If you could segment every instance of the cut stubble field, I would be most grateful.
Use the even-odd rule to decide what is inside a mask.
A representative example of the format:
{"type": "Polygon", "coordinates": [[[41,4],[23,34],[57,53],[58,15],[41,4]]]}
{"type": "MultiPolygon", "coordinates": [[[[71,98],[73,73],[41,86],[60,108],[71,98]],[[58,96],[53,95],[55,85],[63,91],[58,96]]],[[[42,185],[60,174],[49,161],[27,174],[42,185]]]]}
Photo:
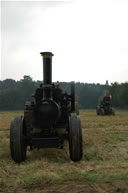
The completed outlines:
{"type": "Polygon", "coordinates": [[[124,193],[128,193],[128,111],[117,111],[115,116],[97,116],[95,110],[81,110],[80,115],[82,123],[83,133],[83,159],[79,162],[72,162],[69,158],[68,142],[65,142],[64,150],[56,149],[43,149],[30,151],[28,148],[26,161],[20,164],[16,164],[11,158],[10,154],[9,139],[9,127],[11,118],[24,113],[22,112],[0,112],[0,193],[24,193],[28,192],[37,193],[76,193],[124,193]]]}

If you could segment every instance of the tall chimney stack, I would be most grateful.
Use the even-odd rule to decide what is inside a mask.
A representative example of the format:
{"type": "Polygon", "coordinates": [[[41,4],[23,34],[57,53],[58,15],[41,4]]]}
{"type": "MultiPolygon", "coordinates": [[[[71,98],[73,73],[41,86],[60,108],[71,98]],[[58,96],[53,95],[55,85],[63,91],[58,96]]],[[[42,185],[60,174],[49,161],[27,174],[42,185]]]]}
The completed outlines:
{"type": "Polygon", "coordinates": [[[40,53],[43,58],[43,100],[52,99],[52,56],[55,56],[50,52],[42,52],[40,53]]]}
{"type": "Polygon", "coordinates": [[[52,84],[52,56],[55,56],[50,52],[42,52],[40,53],[43,58],[43,84],[52,84]]]}

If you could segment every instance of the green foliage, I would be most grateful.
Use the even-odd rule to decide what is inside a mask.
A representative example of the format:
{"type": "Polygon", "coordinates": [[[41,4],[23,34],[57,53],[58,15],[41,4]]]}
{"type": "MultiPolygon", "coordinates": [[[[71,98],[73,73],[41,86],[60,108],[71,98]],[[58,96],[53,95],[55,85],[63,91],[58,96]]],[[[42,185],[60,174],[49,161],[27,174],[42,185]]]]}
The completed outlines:
{"type": "MultiPolygon", "coordinates": [[[[124,108],[128,108],[128,83],[117,84],[119,83],[115,82],[114,84],[108,85],[108,81],[107,83],[103,85],[99,84],[92,84],[76,82],[75,84],[76,100],[78,101],[80,109],[95,109],[103,94],[106,90],[112,95],[113,99],[113,106],[115,107],[124,108]]],[[[27,101],[33,101],[32,96],[35,92],[36,88],[40,87],[41,81],[33,81],[31,77],[29,75],[25,75],[20,81],[16,81],[11,79],[7,79],[2,81],[0,81],[0,110],[19,110],[24,108],[24,103],[27,101]]],[[[71,93],[70,92],[71,82],[57,82],[63,90],[65,92],[71,93]]]]}
{"type": "Polygon", "coordinates": [[[16,81],[11,79],[7,79],[3,81],[0,81],[0,110],[10,110],[23,109],[25,101],[32,101],[31,96],[34,92],[36,88],[37,87],[35,82],[33,81],[32,81],[31,77],[27,76],[24,76],[24,79],[19,80],[21,81],[16,81]]]}
{"type": "Polygon", "coordinates": [[[126,108],[127,110],[128,106],[128,82],[119,84],[116,82],[110,86],[109,90],[113,98],[113,104],[115,107],[122,108],[126,108]]]}

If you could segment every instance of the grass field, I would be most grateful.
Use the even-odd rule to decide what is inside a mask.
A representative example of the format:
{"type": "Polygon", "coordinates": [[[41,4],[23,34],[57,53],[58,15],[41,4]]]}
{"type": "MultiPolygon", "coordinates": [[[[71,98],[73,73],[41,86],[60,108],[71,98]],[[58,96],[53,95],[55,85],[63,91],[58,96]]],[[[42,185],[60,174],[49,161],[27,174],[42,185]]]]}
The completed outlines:
{"type": "Polygon", "coordinates": [[[83,131],[83,159],[77,163],[72,162],[69,158],[68,143],[65,142],[65,146],[63,150],[57,149],[44,149],[29,151],[27,151],[27,160],[21,164],[17,164],[12,161],[10,156],[9,139],[9,127],[11,118],[22,114],[22,112],[0,112],[0,192],[9,193],[33,192],[61,193],[65,192],[78,193],[108,193],[106,192],[114,193],[119,192],[128,193],[128,111],[117,111],[115,116],[97,116],[95,110],[81,110],[80,113],[83,131]]]}

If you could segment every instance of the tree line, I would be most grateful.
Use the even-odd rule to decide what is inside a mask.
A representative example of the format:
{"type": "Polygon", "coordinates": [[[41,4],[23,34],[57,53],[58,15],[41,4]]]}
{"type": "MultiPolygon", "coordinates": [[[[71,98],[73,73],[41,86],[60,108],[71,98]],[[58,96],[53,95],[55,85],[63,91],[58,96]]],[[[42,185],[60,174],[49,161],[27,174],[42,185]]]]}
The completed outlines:
{"type": "MultiPolygon", "coordinates": [[[[112,102],[114,107],[123,108],[128,109],[128,83],[122,83],[120,84],[116,82],[110,85],[108,85],[108,81],[106,81],[106,84],[94,84],[76,82],[75,84],[75,88],[76,100],[78,101],[80,109],[95,109],[97,104],[99,103],[105,91],[109,92],[112,96],[112,102]]],[[[27,101],[32,101],[35,99],[31,96],[35,93],[36,88],[40,87],[41,81],[33,81],[31,77],[27,75],[25,75],[22,80],[16,81],[12,79],[8,79],[1,81],[0,82],[0,110],[20,110],[24,109],[24,103],[27,101]]],[[[65,92],[70,93],[71,82],[57,82],[60,86],[65,92]]]]}

